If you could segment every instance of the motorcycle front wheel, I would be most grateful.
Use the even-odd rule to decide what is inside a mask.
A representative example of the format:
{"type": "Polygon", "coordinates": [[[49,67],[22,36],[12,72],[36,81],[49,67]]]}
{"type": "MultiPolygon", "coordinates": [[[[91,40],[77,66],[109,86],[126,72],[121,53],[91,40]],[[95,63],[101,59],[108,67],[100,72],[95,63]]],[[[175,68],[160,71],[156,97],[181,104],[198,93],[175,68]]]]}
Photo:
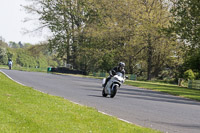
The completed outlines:
{"type": "Polygon", "coordinates": [[[114,85],[112,90],[111,93],[110,97],[113,98],[114,98],[115,94],[116,95],[118,87],[118,85],[114,85]]]}

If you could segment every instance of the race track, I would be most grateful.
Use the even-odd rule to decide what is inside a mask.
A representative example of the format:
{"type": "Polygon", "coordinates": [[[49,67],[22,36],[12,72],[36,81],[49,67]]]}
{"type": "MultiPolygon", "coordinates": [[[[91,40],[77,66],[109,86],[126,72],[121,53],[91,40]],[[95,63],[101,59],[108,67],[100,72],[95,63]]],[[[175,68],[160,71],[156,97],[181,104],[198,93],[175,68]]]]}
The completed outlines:
{"type": "Polygon", "coordinates": [[[29,72],[13,70],[1,69],[0,70],[5,73],[13,79],[27,86],[33,87],[34,89],[53,95],[64,97],[64,98],[77,103],[88,106],[93,107],[100,111],[117,117],[128,121],[138,125],[155,129],[165,132],[172,133],[200,133],[200,102],[198,102],[158,92],[139,88],[125,85],[122,86],[114,98],[106,98],[101,95],[102,91],[101,84],[101,80],[97,79],[93,79],[67,75],[58,75],[47,73],[29,72]]]}

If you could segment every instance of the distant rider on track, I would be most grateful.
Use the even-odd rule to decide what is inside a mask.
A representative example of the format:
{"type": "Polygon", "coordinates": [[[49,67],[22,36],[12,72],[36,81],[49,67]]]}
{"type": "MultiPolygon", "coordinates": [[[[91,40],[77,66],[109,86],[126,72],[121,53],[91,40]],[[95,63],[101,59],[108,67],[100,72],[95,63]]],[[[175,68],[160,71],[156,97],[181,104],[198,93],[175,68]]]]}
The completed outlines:
{"type": "Polygon", "coordinates": [[[11,71],[12,68],[12,60],[10,58],[8,61],[8,66],[11,71]]]}

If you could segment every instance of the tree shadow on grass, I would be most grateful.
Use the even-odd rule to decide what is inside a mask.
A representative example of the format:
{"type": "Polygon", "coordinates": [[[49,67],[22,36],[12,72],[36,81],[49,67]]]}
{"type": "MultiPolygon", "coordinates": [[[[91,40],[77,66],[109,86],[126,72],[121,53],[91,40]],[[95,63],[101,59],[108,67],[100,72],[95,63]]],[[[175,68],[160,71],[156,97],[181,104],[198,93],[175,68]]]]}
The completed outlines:
{"type": "Polygon", "coordinates": [[[121,95],[118,96],[129,98],[133,98],[145,100],[158,101],[174,103],[185,104],[195,105],[199,105],[200,107],[200,102],[199,102],[192,100],[176,96],[174,96],[161,92],[145,89],[134,87],[130,87],[126,88],[122,88],[117,92],[121,95]]]}
{"type": "Polygon", "coordinates": [[[129,82],[127,83],[132,86],[136,86],[142,88],[150,89],[151,90],[155,90],[161,92],[167,93],[172,95],[185,97],[188,98],[195,100],[200,101],[200,90],[196,89],[190,89],[185,87],[181,87],[172,85],[156,84],[145,83],[129,82]]]}

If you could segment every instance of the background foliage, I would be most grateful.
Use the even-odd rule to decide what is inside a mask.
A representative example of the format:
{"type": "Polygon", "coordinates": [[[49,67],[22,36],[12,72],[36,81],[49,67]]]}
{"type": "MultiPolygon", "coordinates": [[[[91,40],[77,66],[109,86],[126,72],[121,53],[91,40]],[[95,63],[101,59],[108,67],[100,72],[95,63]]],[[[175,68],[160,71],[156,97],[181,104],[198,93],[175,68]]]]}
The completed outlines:
{"type": "Polygon", "coordinates": [[[12,43],[7,44],[4,42],[7,45],[1,45],[0,50],[0,64],[5,65],[9,64],[8,63],[8,59],[12,59],[13,63],[13,66],[23,67],[38,68],[46,68],[49,66],[58,66],[58,65],[60,62],[60,60],[56,59],[54,55],[53,54],[49,54],[47,45],[43,44],[37,45],[25,44],[21,44],[21,48],[20,45],[20,43],[10,42],[12,43]]]}
{"type": "MultiPolygon", "coordinates": [[[[199,22],[200,4],[197,0],[192,1],[188,0],[128,0],[81,0],[30,0],[30,5],[23,6],[28,12],[38,14],[42,27],[48,27],[52,33],[52,37],[48,40],[47,45],[40,45],[36,46],[22,45],[19,43],[10,42],[7,54],[8,58],[13,57],[18,65],[29,67],[34,66],[42,67],[50,65],[59,66],[68,64],[72,65],[74,69],[81,70],[87,73],[100,71],[107,72],[121,61],[126,62],[126,73],[135,74],[148,80],[155,79],[176,79],[184,77],[184,72],[190,69],[195,73],[195,77],[198,78],[200,70],[199,64],[200,38],[200,26],[199,22]],[[14,53],[12,49],[17,49],[14,53]],[[33,60],[32,63],[28,61],[33,60]]],[[[2,58],[2,55],[5,55],[5,49],[0,49],[2,51],[0,57],[2,64],[6,57],[2,58]]]]}

